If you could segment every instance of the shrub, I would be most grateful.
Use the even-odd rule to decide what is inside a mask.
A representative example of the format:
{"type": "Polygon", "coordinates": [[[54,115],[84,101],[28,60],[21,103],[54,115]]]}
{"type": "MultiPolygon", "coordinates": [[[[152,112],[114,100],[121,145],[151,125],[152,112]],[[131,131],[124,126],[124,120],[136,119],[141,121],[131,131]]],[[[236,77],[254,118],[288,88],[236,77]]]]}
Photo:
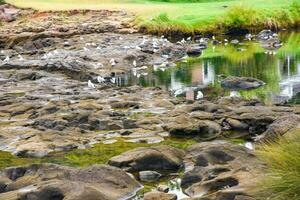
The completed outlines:
{"type": "Polygon", "coordinates": [[[267,163],[267,173],[262,180],[260,185],[256,188],[258,199],[263,200],[267,199],[274,200],[299,200],[300,198],[300,137],[300,128],[294,132],[292,137],[279,139],[279,141],[273,144],[268,144],[261,146],[258,150],[258,154],[261,159],[267,163]]]}

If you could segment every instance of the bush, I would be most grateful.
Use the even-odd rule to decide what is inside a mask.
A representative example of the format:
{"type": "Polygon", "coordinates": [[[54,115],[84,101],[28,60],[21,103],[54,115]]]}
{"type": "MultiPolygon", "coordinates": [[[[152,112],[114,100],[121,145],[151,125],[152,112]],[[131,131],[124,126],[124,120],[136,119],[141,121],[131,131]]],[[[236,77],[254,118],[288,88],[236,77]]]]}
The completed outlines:
{"type": "Polygon", "coordinates": [[[0,4],[4,4],[5,2],[5,0],[0,0],[0,4]]]}
{"type": "Polygon", "coordinates": [[[258,154],[261,159],[267,163],[267,173],[261,182],[261,183],[256,190],[258,199],[263,200],[267,199],[274,200],[300,200],[300,135],[300,128],[294,132],[293,136],[288,138],[282,139],[274,144],[270,144],[261,146],[258,150],[258,154]]]}

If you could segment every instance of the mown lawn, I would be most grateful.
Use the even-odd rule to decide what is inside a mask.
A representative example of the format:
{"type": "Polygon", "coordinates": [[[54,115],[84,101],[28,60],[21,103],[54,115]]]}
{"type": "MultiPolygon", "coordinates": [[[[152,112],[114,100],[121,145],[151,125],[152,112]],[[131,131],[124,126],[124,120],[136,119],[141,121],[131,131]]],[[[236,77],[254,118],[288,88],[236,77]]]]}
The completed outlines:
{"type": "Polygon", "coordinates": [[[41,10],[59,10],[82,9],[98,9],[125,10],[137,14],[136,24],[141,27],[145,28],[149,32],[157,32],[161,33],[165,32],[176,31],[191,33],[196,32],[221,32],[229,28],[257,28],[278,27],[287,28],[300,23],[300,0],[254,0],[250,1],[246,0],[125,0],[121,1],[113,0],[25,0],[5,0],[9,3],[22,7],[29,7],[41,10]],[[294,7],[290,6],[294,1],[294,7]]]}

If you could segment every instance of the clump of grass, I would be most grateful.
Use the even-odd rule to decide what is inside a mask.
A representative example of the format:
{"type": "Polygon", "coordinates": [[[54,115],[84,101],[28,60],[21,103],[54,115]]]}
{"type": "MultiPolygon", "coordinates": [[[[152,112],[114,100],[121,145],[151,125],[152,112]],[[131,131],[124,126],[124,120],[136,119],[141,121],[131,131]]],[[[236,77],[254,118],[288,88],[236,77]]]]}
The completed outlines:
{"type": "Polygon", "coordinates": [[[256,190],[258,198],[256,199],[263,200],[267,199],[276,200],[299,200],[300,198],[300,137],[300,128],[293,133],[291,137],[281,139],[277,142],[272,144],[266,144],[262,146],[258,149],[258,154],[262,160],[266,162],[268,167],[267,172],[261,183],[256,190]]]}

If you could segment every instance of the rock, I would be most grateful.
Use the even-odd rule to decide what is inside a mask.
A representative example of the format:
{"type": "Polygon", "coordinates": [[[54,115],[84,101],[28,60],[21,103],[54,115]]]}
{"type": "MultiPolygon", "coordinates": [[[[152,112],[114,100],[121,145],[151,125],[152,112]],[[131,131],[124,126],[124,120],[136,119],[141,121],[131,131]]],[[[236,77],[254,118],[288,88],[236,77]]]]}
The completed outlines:
{"type": "Polygon", "coordinates": [[[276,37],[275,33],[270,30],[262,30],[257,36],[258,39],[261,40],[267,40],[271,38],[276,37]]]}
{"type": "Polygon", "coordinates": [[[202,47],[199,45],[190,45],[187,50],[187,55],[190,56],[200,56],[202,53],[202,47]]]}
{"type": "Polygon", "coordinates": [[[237,130],[247,130],[249,128],[248,124],[242,122],[238,120],[230,118],[228,118],[224,120],[223,123],[228,123],[228,125],[232,128],[230,129],[237,130]]]}
{"type": "Polygon", "coordinates": [[[256,137],[256,141],[263,142],[272,142],[276,140],[280,137],[284,135],[286,133],[292,130],[300,127],[300,116],[298,115],[286,115],[288,116],[283,116],[274,121],[263,134],[256,137]]]}
{"type": "Polygon", "coordinates": [[[111,158],[107,164],[118,167],[127,171],[133,172],[145,170],[175,170],[179,169],[182,165],[182,160],[184,155],[184,151],[171,147],[163,145],[160,146],[152,147],[145,148],[147,147],[142,147],[138,148],[125,152],[118,156],[111,158]]]}
{"type": "Polygon", "coordinates": [[[221,86],[226,89],[235,90],[243,90],[254,89],[262,86],[266,84],[262,81],[255,78],[247,77],[236,77],[230,76],[232,77],[228,77],[221,81],[221,86]]]}
{"type": "Polygon", "coordinates": [[[170,188],[166,185],[158,185],[157,187],[157,191],[161,192],[168,193],[170,188]]]}
{"type": "Polygon", "coordinates": [[[221,128],[219,124],[213,121],[205,120],[199,120],[201,121],[192,122],[188,122],[184,124],[171,123],[164,126],[164,129],[168,131],[170,135],[179,136],[196,136],[201,139],[206,140],[212,139],[217,137],[221,132],[221,128]]]}
{"type": "Polygon", "coordinates": [[[139,178],[141,181],[148,182],[154,182],[159,180],[159,179],[162,175],[159,173],[155,171],[140,171],[139,174],[139,178]]]}
{"type": "MultiPolygon", "coordinates": [[[[183,175],[181,184],[187,194],[192,197],[208,194],[208,197],[214,199],[218,199],[221,193],[234,189],[234,195],[232,195],[232,200],[238,194],[244,194],[245,192],[244,188],[255,185],[259,175],[258,171],[263,170],[264,166],[249,150],[242,146],[223,141],[215,141],[211,142],[204,142],[192,145],[187,149],[187,153],[184,160],[186,173],[183,175]],[[209,195],[212,191],[212,196],[209,195]]],[[[220,198],[225,200],[227,198],[220,198]]]]}
{"type": "Polygon", "coordinates": [[[149,192],[144,195],[144,200],[177,200],[177,196],[175,194],[171,194],[162,192],[149,192]]]}
{"type": "Polygon", "coordinates": [[[1,178],[8,178],[12,181],[7,184],[5,191],[0,194],[0,199],[6,199],[10,196],[16,195],[20,199],[25,199],[32,200],[41,199],[50,200],[57,199],[61,200],[66,198],[72,200],[86,199],[87,200],[113,200],[123,198],[128,198],[134,195],[141,187],[141,185],[122,170],[113,167],[102,165],[95,165],[87,168],[79,169],[51,164],[36,164],[28,166],[9,168],[6,169],[1,172],[1,178]]]}
{"type": "Polygon", "coordinates": [[[139,108],[139,104],[138,102],[128,101],[123,101],[121,102],[117,102],[111,103],[111,107],[114,109],[119,109],[134,108],[139,108]]]}

